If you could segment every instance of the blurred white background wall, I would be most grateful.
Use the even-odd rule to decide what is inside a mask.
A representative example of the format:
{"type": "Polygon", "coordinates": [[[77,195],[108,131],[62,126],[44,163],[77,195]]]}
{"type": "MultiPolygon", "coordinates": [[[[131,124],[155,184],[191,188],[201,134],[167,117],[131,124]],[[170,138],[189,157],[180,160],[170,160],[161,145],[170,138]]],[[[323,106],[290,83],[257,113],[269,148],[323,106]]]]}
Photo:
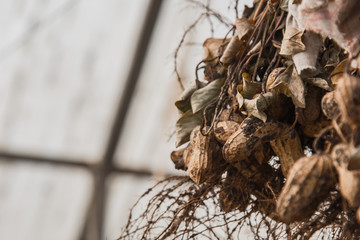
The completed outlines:
{"type": "MultiPolygon", "coordinates": [[[[29,240],[116,239],[120,234],[121,226],[125,224],[130,208],[138,196],[163,176],[180,173],[174,170],[169,155],[175,147],[174,129],[177,113],[173,103],[181,93],[174,71],[173,54],[185,30],[203,11],[190,2],[181,0],[85,0],[0,0],[0,210],[0,239],[15,240],[29,240]],[[151,8],[156,18],[142,66],[138,71],[137,82],[126,112],[119,136],[112,136],[120,102],[127,88],[127,82],[139,45],[148,39],[140,39],[151,8]],[[117,147],[113,150],[108,147],[111,142],[117,147]],[[154,11],[154,4],[158,4],[159,11],[154,11]]],[[[204,20],[187,36],[185,45],[179,56],[179,68],[185,87],[195,78],[195,67],[202,57],[202,42],[212,35],[208,22],[204,20]]],[[[230,22],[235,22],[235,14],[232,7],[235,1],[212,0],[211,5],[216,11],[224,14],[230,22]]],[[[229,29],[214,20],[215,37],[223,37],[229,29]]]]}

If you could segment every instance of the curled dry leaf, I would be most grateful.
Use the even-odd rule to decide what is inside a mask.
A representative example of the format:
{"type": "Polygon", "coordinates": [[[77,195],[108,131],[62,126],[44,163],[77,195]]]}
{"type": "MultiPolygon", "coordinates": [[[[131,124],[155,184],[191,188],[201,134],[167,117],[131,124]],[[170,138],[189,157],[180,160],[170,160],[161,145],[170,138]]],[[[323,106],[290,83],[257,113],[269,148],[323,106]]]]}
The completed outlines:
{"type": "Polygon", "coordinates": [[[254,29],[254,25],[250,21],[248,18],[238,18],[237,20],[236,18],[235,28],[236,26],[237,35],[239,40],[246,41],[250,36],[254,29]]]}
{"type": "Polygon", "coordinates": [[[335,89],[330,85],[332,84],[325,79],[319,78],[306,78],[305,81],[313,85],[323,89],[327,91],[332,91],[335,89]]]}
{"type": "Polygon", "coordinates": [[[340,80],[336,89],[335,94],[336,100],[339,105],[339,108],[344,120],[353,128],[357,128],[360,124],[360,79],[353,76],[347,75],[349,74],[344,74],[340,80]]]}
{"type": "Polygon", "coordinates": [[[302,41],[302,37],[304,33],[304,30],[300,30],[294,27],[287,27],[285,31],[283,40],[281,45],[280,54],[281,55],[293,55],[297,53],[301,52],[305,50],[305,46],[302,41]]]}
{"type": "Polygon", "coordinates": [[[219,96],[220,92],[225,80],[224,78],[220,78],[222,79],[217,79],[208,83],[205,87],[199,89],[193,92],[190,102],[191,102],[191,108],[194,114],[197,113],[202,110],[210,103],[214,101],[219,96]]]}
{"type": "Polygon", "coordinates": [[[285,177],[287,177],[289,171],[296,161],[300,158],[304,156],[304,153],[299,136],[296,130],[295,129],[287,130],[289,128],[285,128],[285,133],[270,142],[272,148],[275,153],[279,158],[282,172],[285,177]]]}
{"type": "MultiPolygon", "coordinates": [[[[193,82],[189,87],[185,89],[185,90],[180,97],[180,99],[175,102],[175,105],[179,111],[180,114],[183,114],[189,110],[191,110],[191,105],[190,100],[193,93],[197,90],[197,86],[196,82],[193,82]]],[[[199,80],[198,84],[200,85],[200,88],[206,86],[206,83],[200,82],[199,80]]]]}
{"type": "Polygon", "coordinates": [[[221,58],[220,57],[220,62],[224,64],[225,66],[231,63],[239,53],[241,53],[244,48],[244,44],[238,39],[237,35],[236,35],[232,37],[223,54],[221,58]]]}
{"type": "Polygon", "coordinates": [[[247,113],[263,121],[264,122],[266,122],[267,118],[267,116],[264,111],[270,106],[273,101],[275,97],[275,94],[271,92],[268,92],[263,94],[259,94],[256,98],[251,100],[245,99],[244,102],[244,108],[246,109],[247,113]]]}
{"type": "Polygon", "coordinates": [[[315,154],[309,157],[303,157],[298,160],[291,169],[289,173],[288,178],[282,190],[277,203],[276,210],[281,220],[287,223],[306,219],[312,215],[316,210],[319,204],[329,195],[330,191],[335,185],[335,172],[329,156],[325,155],[315,154]]]}
{"type": "MultiPolygon", "coordinates": [[[[295,54],[292,58],[295,66],[299,75],[304,78],[307,77],[312,77],[316,75],[321,71],[318,67],[318,56],[320,51],[321,51],[323,44],[321,39],[319,35],[314,33],[310,31],[306,31],[303,35],[302,39],[306,49],[305,50],[295,54]]],[[[296,22],[295,24],[295,28],[297,26],[296,22]]]]}
{"type": "Polygon", "coordinates": [[[252,81],[250,75],[247,73],[243,73],[242,76],[242,81],[243,85],[242,92],[240,92],[245,99],[252,99],[255,94],[257,93],[261,93],[261,83],[252,81]]]}
{"type": "Polygon", "coordinates": [[[189,110],[180,117],[176,123],[176,134],[177,138],[176,143],[176,147],[178,147],[185,143],[189,141],[192,130],[197,126],[201,125],[202,121],[201,115],[199,114],[193,114],[191,110],[189,110]]]}
{"type": "Polygon", "coordinates": [[[281,67],[273,69],[268,78],[266,82],[266,90],[267,92],[271,90],[270,88],[272,84],[273,84],[280,74],[284,72],[287,69],[284,67],[281,67]]]}
{"type": "Polygon", "coordinates": [[[245,160],[255,152],[259,146],[263,143],[268,142],[278,137],[281,133],[284,126],[282,123],[270,120],[265,123],[259,119],[253,116],[249,116],[242,122],[239,129],[228,138],[223,147],[223,156],[227,162],[232,163],[245,160]]]}
{"type": "Polygon", "coordinates": [[[183,153],[185,165],[187,166],[188,170],[188,175],[195,183],[200,184],[217,174],[221,174],[221,169],[223,165],[223,160],[221,155],[221,151],[219,147],[214,139],[212,134],[206,136],[202,135],[200,126],[197,126],[191,133],[189,146],[183,153]]]}
{"type": "Polygon", "coordinates": [[[222,39],[216,38],[209,38],[204,41],[203,46],[204,53],[203,60],[204,61],[209,64],[213,65],[216,64],[217,60],[213,58],[220,57],[223,51],[221,51],[226,45],[229,41],[229,39],[225,39],[225,40],[221,38],[222,39]]]}
{"type": "Polygon", "coordinates": [[[218,139],[219,143],[224,144],[229,137],[235,132],[237,131],[240,126],[240,124],[236,122],[232,121],[221,121],[217,123],[215,128],[214,129],[214,134],[217,141],[218,139]]]}
{"type": "Polygon", "coordinates": [[[321,104],[322,111],[327,118],[331,119],[335,119],[338,115],[340,112],[338,104],[336,101],[335,96],[335,91],[333,91],[325,94],[322,99],[321,104]]]}
{"type": "Polygon", "coordinates": [[[282,93],[287,96],[291,98],[295,106],[302,108],[305,108],[305,87],[303,82],[299,75],[298,75],[294,66],[293,65],[288,67],[285,71],[279,74],[273,83],[269,86],[269,90],[282,93]]]}
{"type": "Polygon", "coordinates": [[[346,72],[346,69],[349,64],[349,60],[347,59],[344,60],[338,64],[335,68],[331,73],[329,77],[330,80],[335,89],[338,83],[343,77],[346,72]]]}
{"type": "Polygon", "coordinates": [[[354,159],[354,156],[351,157],[352,147],[346,144],[339,144],[335,146],[332,152],[332,157],[334,160],[336,168],[338,173],[339,179],[339,185],[340,191],[342,195],[352,207],[360,207],[360,169],[356,168],[351,170],[349,168],[350,158],[352,162],[353,161],[359,161],[360,159],[354,159]]]}
{"type": "Polygon", "coordinates": [[[249,203],[250,197],[246,190],[247,179],[241,174],[240,174],[236,168],[230,168],[227,172],[227,174],[225,179],[221,186],[219,197],[219,201],[221,210],[225,212],[229,212],[236,209],[243,211],[246,209],[249,203]]]}

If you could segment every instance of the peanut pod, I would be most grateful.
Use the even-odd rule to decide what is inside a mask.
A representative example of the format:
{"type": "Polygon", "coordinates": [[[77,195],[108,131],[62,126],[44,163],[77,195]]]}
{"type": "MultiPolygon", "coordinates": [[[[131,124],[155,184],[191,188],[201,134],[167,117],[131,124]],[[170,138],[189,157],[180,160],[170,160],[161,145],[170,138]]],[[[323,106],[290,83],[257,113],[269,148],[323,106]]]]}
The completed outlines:
{"type": "Polygon", "coordinates": [[[236,122],[232,121],[222,121],[217,123],[215,128],[214,129],[214,134],[217,141],[218,139],[219,143],[224,144],[229,137],[235,132],[237,131],[240,126],[240,124],[236,122]]]}
{"type": "Polygon", "coordinates": [[[285,133],[279,137],[271,141],[270,142],[272,148],[275,153],[279,158],[281,166],[281,170],[282,170],[284,176],[287,177],[289,171],[294,164],[296,160],[304,156],[304,152],[301,144],[299,136],[295,129],[289,130],[291,131],[286,130],[286,133],[285,133]]]}
{"type": "Polygon", "coordinates": [[[340,112],[339,109],[338,103],[336,102],[335,95],[335,91],[333,91],[325,94],[322,99],[321,104],[322,111],[327,118],[331,119],[335,119],[336,117],[339,113],[340,112]]]}
{"type": "Polygon", "coordinates": [[[195,127],[190,136],[190,140],[189,147],[186,148],[183,154],[184,162],[188,169],[188,175],[195,183],[200,184],[204,182],[217,174],[221,174],[222,172],[223,161],[220,148],[216,142],[212,133],[206,136],[202,135],[200,126],[195,127]]]}
{"type": "Polygon", "coordinates": [[[315,154],[309,157],[303,157],[298,160],[290,170],[287,180],[281,192],[277,202],[276,211],[282,221],[288,223],[309,218],[316,210],[319,204],[328,196],[330,191],[335,185],[335,172],[329,156],[325,155],[315,154]]]}
{"type": "Polygon", "coordinates": [[[358,78],[351,76],[345,73],[342,78],[341,78],[335,91],[336,100],[339,104],[339,108],[344,120],[348,123],[354,128],[358,127],[360,124],[360,83],[358,78]]]}
{"type": "Polygon", "coordinates": [[[335,164],[339,179],[339,186],[342,196],[346,199],[350,206],[355,207],[360,207],[360,168],[354,169],[349,169],[350,161],[359,161],[360,159],[352,159],[351,153],[353,148],[347,144],[339,144],[334,147],[332,153],[332,157],[335,164]]]}
{"type": "Polygon", "coordinates": [[[223,155],[226,161],[230,163],[245,160],[251,156],[257,149],[262,143],[270,141],[278,137],[281,133],[284,126],[282,123],[273,120],[269,120],[265,123],[259,119],[253,116],[249,116],[242,122],[239,129],[228,138],[223,147],[223,155]]]}

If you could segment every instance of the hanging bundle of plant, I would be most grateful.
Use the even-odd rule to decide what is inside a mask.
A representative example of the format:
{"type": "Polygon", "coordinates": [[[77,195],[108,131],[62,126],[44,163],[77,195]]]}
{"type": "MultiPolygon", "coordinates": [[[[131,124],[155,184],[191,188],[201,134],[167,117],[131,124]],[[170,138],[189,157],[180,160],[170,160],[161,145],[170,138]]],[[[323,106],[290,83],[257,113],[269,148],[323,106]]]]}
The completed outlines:
{"type": "MultiPolygon", "coordinates": [[[[179,111],[179,118],[176,123],[177,149],[170,155],[176,169],[183,170],[187,176],[169,178],[162,181],[143,195],[135,206],[120,239],[240,239],[245,233],[255,239],[308,239],[314,236],[319,236],[329,239],[360,239],[360,53],[360,30],[360,3],[355,0],[348,1],[272,0],[255,0],[252,7],[246,7],[241,17],[234,19],[227,35],[222,38],[208,38],[203,42],[204,58],[196,67],[195,79],[174,104],[179,111]],[[198,72],[204,68],[204,78],[199,78],[198,72]],[[145,210],[139,212],[137,208],[145,205],[145,210]]],[[[190,1],[205,10],[201,17],[215,18],[227,26],[223,18],[208,4],[196,1],[190,1]]],[[[232,3],[237,15],[239,1],[232,3]]]]}

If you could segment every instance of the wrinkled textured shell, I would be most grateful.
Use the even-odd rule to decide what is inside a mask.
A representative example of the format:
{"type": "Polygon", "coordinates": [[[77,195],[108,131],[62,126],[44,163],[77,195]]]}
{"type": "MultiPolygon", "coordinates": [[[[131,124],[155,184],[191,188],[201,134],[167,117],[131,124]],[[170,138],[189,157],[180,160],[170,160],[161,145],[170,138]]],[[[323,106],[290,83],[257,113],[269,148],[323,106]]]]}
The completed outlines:
{"type": "Polygon", "coordinates": [[[326,117],[330,119],[334,119],[339,113],[340,112],[338,104],[336,101],[335,96],[335,91],[331,91],[333,92],[329,92],[324,95],[321,102],[322,111],[326,117]]]}
{"type": "Polygon", "coordinates": [[[244,120],[244,117],[239,113],[235,112],[230,109],[224,109],[220,115],[219,120],[220,121],[233,121],[239,124],[244,120]]]}
{"type": "Polygon", "coordinates": [[[358,78],[348,75],[344,75],[340,80],[336,90],[335,91],[336,101],[338,102],[340,111],[345,121],[354,127],[360,126],[360,83],[358,78]]]}
{"type": "Polygon", "coordinates": [[[223,155],[226,161],[230,163],[247,159],[251,155],[252,155],[262,143],[270,141],[278,137],[281,133],[282,129],[284,125],[279,122],[273,121],[271,120],[265,123],[255,117],[251,116],[244,119],[244,120],[237,131],[228,138],[223,147],[223,155]]]}
{"type": "Polygon", "coordinates": [[[216,142],[212,134],[210,134],[207,136],[202,135],[200,130],[200,126],[197,126],[191,133],[189,146],[184,152],[183,156],[184,162],[188,169],[188,175],[195,183],[200,184],[202,183],[216,174],[221,174],[221,168],[223,160],[221,156],[221,152],[219,147],[216,142]]]}
{"type": "Polygon", "coordinates": [[[339,185],[340,191],[342,195],[352,207],[360,207],[360,170],[348,170],[349,157],[353,148],[347,144],[339,144],[334,147],[332,154],[332,158],[336,167],[338,173],[339,181],[339,185]]]}
{"type": "Polygon", "coordinates": [[[216,140],[217,140],[222,144],[224,144],[229,137],[235,132],[237,131],[240,126],[240,124],[236,122],[232,121],[222,121],[217,123],[215,128],[214,129],[214,133],[216,140]]]}
{"type": "Polygon", "coordinates": [[[284,176],[287,177],[289,171],[293,165],[294,165],[295,161],[304,156],[304,151],[303,151],[299,136],[295,129],[292,129],[274,140],[273,139],[270,143],[272,148],[275,153],[279,158],[281,166],[281,170],[282,170],[284,176]]]}
{"type": "Polygon", "coordinates": [[[287,180],[278,199],[276,210],[281,220],[287,223],[305,219],[311,216],[317,208],[320,203],[328,196],[331,189],[335,184],[335,173],[329,155],[323,155],[315,154],[310,157],[303,157],[298,160],[291,169],[287,180]]]}

